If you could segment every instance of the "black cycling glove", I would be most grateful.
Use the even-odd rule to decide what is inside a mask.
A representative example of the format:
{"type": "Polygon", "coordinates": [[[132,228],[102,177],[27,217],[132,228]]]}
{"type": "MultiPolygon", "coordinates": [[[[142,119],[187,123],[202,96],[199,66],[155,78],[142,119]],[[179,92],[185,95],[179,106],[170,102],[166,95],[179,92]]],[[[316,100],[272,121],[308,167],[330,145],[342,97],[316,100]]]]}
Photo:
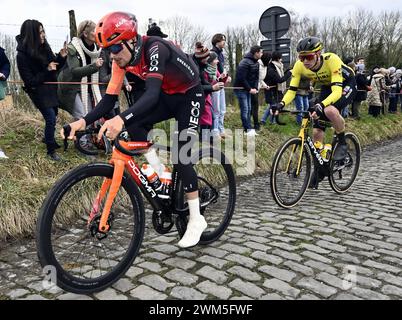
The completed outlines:
{"type": "Polygon", "coordinates": [[[311,113],[316,112],[317,116],[320,118],[322,118],[324,114],[324,107],[322,103],[319,103],[314,105],[310,107],[309,107],[308,111],[311,113]]]}

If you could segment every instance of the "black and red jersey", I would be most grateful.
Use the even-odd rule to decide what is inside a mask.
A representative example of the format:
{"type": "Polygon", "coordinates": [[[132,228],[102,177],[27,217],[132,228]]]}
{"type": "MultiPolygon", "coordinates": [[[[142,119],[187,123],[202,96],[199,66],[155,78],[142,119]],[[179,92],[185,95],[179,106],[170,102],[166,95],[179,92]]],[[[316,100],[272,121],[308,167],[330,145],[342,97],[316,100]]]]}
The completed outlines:
{"type": "Polygon", "coordinates": [[[142,36],[143,44],[140,61],[137,65],[121,68],[114,62],[112,66],[112,76],[107,89],[107,94],[114,95],[118,95],[122,87],[125,73],[129,72],[144,80],[151,77],[162,80],[162,91],[167,94],[185,93],[190,89],[199,84],[199,78],[198,69],[191,57],[186,54],[182,51],[174,44],[159,37],[154,37],[142,36]]]}

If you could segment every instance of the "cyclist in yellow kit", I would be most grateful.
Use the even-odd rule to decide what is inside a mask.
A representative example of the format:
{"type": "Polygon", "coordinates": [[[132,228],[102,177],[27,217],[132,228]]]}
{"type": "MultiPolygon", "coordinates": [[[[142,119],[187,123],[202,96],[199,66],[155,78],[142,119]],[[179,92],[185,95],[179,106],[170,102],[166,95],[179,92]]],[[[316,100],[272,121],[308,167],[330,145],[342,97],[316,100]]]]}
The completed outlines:
{"type": "Polygon", "coordinates": [[[299,41],[297,48],[299,59],[295,64],[292,70],[292,76],[289,89],[280,103],[282,108],[292,102],[295,97],[301,77],[305,77],[311,80],[315,83],[321,84],[321,92],[317,103],[309,108],[314,120],[313,140],[323,143],[325,127],[321,125],[318,120],[319,119],[331,122],[335,130],[339,143],[332,158],[337,161],[343,160],[347,154],[347,145],[345,139],[345,122],[340,113],[346,106],[352,102],[357,90],[354,71],[343,63],[341,59],[334,53],[322,53],[323,45],[319,38],[315,37],[308,37],[299,41]]]}

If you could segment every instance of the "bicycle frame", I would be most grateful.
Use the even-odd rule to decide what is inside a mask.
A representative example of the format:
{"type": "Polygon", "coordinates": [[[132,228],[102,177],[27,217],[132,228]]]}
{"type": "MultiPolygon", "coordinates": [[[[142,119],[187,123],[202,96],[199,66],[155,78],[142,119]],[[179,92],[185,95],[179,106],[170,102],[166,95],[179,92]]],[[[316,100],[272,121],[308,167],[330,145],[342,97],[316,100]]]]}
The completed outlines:
{"type": "MultiPolygon", "coordinates": [[[[313,141],[307,132],[309,127],[310,122],[310,118],[306,117],[305,116],[302,120],[301,128],[299,132],[298,136],[301,140],[301,146],[305,146],[304,145],[310,149],[312,153],[315,157],[316,161],[322,166],[326,163],[322,157],[319,150],[316,148],[313,141]]],[[[301,170],[302,158],[303,152],[300,152],[297,168],[296,173],[296,175],[299,175],[301,170]]],[[[292,156],[290,156],[287,167],[287,171],[289,171],[289,169],[291,162],[292,156]]],[[[292,151],[292,155],[296,150],[296,145],[295,144],[292,151]]]]}
{"type": "MultiPolygon", "coordinates": [[[[107,232],[110,227],[107,222],[110,214],[111,207],[121,185],[121,184],[125,168],[156,212],[157,211],[164,211],[167,205],[159,198],[156,191],[148,181],[146,176],[142,172],[140,168],[134,160],[132,156],[127,155],[114,148],[113,149],[112,157],[109,163],[114,166],[114,170],[112,179],[105,179],[102,184],[101,188],[93,204],[88,223],[90,223],[99,210],[99,205],[109,191],[101,217],[99,227],[99,232],[107,232]]],[[[128,142],[120,141],[120,145],[125,149],[131,151],[136,151],[140,153],[149,149],[153,144],[150,142],[128,142]]],[[[172,193],[173,195],[176,187],[177,173],[178,172],[174,171],[172,182],[173,189],[172,193]]]]}

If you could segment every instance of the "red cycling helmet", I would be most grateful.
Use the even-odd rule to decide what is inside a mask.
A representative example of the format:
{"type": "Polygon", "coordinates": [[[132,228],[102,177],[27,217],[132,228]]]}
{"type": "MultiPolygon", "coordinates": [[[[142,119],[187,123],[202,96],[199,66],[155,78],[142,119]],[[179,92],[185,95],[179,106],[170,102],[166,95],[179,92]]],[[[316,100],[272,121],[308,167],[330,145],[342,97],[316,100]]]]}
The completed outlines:
{"type": "Polygon", "coordinates": [[[123,12],[112,12],[102,18],[98,23],[95,30],[97,44],[102,48],[106,48],[114,44],[133,39],[137,37],[138,33],[137,31],[138,25],[136,17],[132,14],[123,12]]]}

